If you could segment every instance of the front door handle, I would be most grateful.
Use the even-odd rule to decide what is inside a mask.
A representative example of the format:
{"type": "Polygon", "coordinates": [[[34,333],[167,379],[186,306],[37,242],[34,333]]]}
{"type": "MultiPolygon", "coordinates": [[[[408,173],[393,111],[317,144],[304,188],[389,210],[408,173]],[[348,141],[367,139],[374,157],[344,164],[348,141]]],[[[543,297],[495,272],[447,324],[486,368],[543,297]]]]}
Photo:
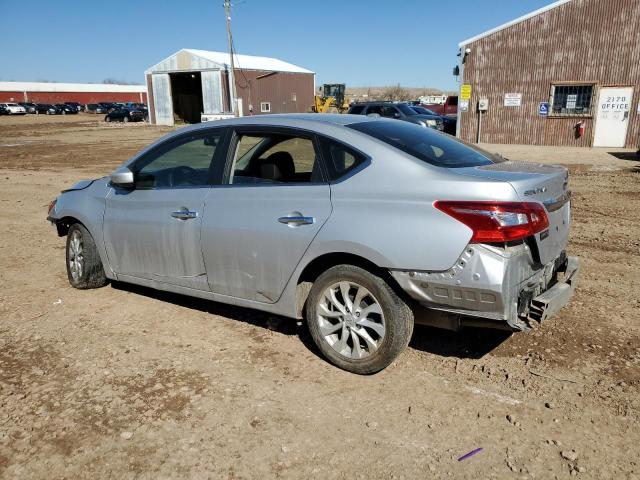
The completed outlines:
{"type": "Polygon", "coordinates": [[[279,222],[293,227],[297,226],[315,224],[315,217],[308,217],[298,213],[299,212],[295,212],[295,213],[288,216],[284,216],[277,219],[279,222]]]}
{"type": "Polygon", "coordinates": [[[198,213],[194,211],[190,211],[188,208],[184,207],[183,206],[180,210],[172,212],[171,215],[173,217],[182,220],[197,218],[198,214],[198,213]]]}

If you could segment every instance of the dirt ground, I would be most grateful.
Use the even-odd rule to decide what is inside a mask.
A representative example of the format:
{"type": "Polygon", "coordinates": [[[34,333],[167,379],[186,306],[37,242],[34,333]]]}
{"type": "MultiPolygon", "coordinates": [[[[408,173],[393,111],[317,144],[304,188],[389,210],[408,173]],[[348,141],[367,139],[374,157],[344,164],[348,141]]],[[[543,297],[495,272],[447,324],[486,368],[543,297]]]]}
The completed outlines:
{"type": "Polygon", "coordinates": [[[119,284],[85,292],[69,287],[64,266],[64,241],[45,220],[47,204],[64,188],[80,179],[101,176],[167,130],[142,124],[108,125],[91,115],[0,117],[0,466],[0,478],[145,478],[398,478],[640,478],[640,220],[640,163],[630,151],[486,145],[512,159],[563,163],[569,166],[574,197],[570,253],[582,258],[581,276],[574,300],[558,316],[526,335],[471,331],[455,333],[417,326],[410,348],[392,365],[377,375],[362,377],[339,371],[320,358],[304,325],[272,315],[119,284]],[[484,450],[462,461],[457,458],[479,447],[484,450]]]}

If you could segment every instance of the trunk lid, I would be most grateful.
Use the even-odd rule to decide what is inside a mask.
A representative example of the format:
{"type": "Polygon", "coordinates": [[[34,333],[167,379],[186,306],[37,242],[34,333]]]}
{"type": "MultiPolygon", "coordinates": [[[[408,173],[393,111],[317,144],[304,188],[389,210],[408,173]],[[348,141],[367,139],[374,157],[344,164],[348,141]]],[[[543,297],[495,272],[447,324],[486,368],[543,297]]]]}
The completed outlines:
{"type": "Polygon", "coordinates": [[[457,173],[487,179],[504,181],[510,183],[516,192],[520,200],[524,202],[538,202],[544,205],[549,221],[549,229],[534,235],[540,256],[541,263],[546,264],[558,258],[566,248],[568,242],[570,218],[570,193],[568,189],[568,170],[561,166],[524,162],[506,161],[489,165],[454,169],[457,173]]]}

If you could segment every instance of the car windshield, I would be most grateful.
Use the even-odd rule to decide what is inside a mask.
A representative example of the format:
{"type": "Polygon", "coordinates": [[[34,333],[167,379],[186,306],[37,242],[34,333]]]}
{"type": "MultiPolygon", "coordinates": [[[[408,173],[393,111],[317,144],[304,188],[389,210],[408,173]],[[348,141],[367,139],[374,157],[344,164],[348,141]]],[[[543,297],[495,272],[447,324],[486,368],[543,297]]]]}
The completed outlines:
{"type": "Polygon", "coordinates": [[[437,115],[437,113],[423,107],[417,106],[413,106],[411,107],[417,114],[426,115],[437,115]]]}
{"type": "Polygon", "coordinates": [[[450,136],[407,122],[387,121],[379,120],[352,124],[348,127],[371,136],[413,156],[418,159],[435,166],[449,168],[457,168],[487,165],[504,161],[504,159],[450,136]]]}

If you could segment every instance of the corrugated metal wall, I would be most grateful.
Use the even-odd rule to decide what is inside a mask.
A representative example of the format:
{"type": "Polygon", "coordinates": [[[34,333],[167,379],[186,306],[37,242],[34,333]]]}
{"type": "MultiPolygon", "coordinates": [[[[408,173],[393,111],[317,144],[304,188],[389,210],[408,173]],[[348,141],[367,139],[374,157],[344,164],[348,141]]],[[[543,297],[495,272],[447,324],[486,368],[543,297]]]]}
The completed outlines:
{"type": "Polygon", "coordinates": [[[148,96],[148,103],[147,103],[149,115],[149,119],[151,124],[156,124],[155,109],[155,105],[153,96],[153,92],[152,75],[150,74],[145,74],[145,80],[147,88],[148,96]]]}
{"type": "Polygon", "coordinates": [[[174,125],[173,110],[173,105],[171,91],[171,84],[169,74],[165,73],[153,73],[152,78],[154,109],[155,114],[154,116],[155,124],[162,125],[174,125]]]}
{"type": "Polygon", "coordinates": [[[242,99],[244,115],[249,115],[249,106],[253,105],[253,115],[261,114],[260,102],[269,102],[271,106],[271,113],[300,113],[308,111],[313,103],[314,91],[314,74],[305,73],[270,72],[250,70],[235,70],[236,95],[242,99]]]}
{"type": "Polygon", "coordinates": [[[595,116],[599,90],[602,86],[634,86],[634,91],[626,142],[628,147],[637,147],[640,140],[640,116],[638,112],[640,97],[640,0],[573,0],[567,3],[469,44],[471,52],[466,58],[462,82],[472,84],[472,95],[469,112],[461,113],[461,138],[468,141],[476,141],[478,120],[476,106],[480,98],[489,98],[489,111],[483,114],[481,141],[491,143],[592,146],[595,118],[538,116],[539,102],[549,102],[551,84],[582,82],[597,84],[592,103],[595,116]],[[522,93],[522,107],[504,107],[504,93],[522,93]],[[581,120],[585,121],[586,131],[582,138],[576,139],[574,125],[581,120]]]}
{"type": "Polygon", "coordinates": [[[204,114],[217,114],[222,113],[223,109],[221,79],[221,73],[218,69],[214,71],[205,71],[201,72],[201,78],[203,101],[204,114]]]}

